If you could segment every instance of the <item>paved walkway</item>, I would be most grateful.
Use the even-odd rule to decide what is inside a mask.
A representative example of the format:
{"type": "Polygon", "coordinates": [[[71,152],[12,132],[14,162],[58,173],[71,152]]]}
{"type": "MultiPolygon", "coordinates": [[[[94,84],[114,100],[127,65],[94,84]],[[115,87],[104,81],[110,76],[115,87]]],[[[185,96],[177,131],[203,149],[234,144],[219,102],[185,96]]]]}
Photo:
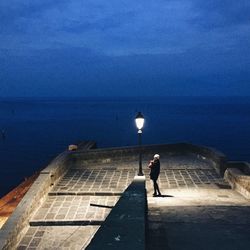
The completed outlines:
{"type": "Polygon", "coordinates": [[[121,194],[131,182],[136,174],[134,170],[128,169],[114,169],[108,170],[104,168],[93,168],[84,169],[70,169],[49,194],[44,202],[30,222],[30,227],[22,239],[19,244],[18,249],[84,249],[118,200],[121,194]]]}
{"type": "MultiPolygon", "coordinates": [[[[162,193],[167,197],[152,198],[152,184],[149,179],[149,169],[144,169],[147,180],[148,201],[149,209],[148,217],[149,221],[149,227],[147,239],[148,250],[167,249],[175,250],[204,249],[248,249],[242,247],[250,243],[247,237],[247,229],[249,233],[250,214],[249,202],[240,195],[230,189],[229,185],[215,172],[211,161],[195,155],[187,156],[174,156],[162,159],[161,164],[162,168],[159,183],[162,193]]],[[[116,203],[122,193],[131,182],[137,173],[138,162],[130,162],[118,167],[112,166],[95,166],[84,169],[72,167],[48,195],[42,205],[32,219],[25,235],[19,243],[18,249],[84,249],[116,203]]]]}
{"type": "Polygon", "coordinates": [[[92,168],[83,169],[70,169],[67,173],[62,179],[55,187],[51,194],[77,194],[81,195],[86,194],[93,195],[98,194],[102,195],[120,194],[125,190],[123,189],[129,185],[135,175],[135,171],[130,169],[102,168],[92,168]]]}
{"type": "MultiPolygon", "coordinates": [[[[149,209],[148,216],[148,224],[149,228],[147,238],[147,250],[156,250],[160,249],[173,250],[207,250],[216,249],[239,250],[248,249],[250,245],[250,240],[249,236],[250,228],[250,202],[236,192],[230,189],[229,185],[221,178],[216,173],[208,164],[207,167],[197,165],[195,170],[187,166],[185,170],[180,164],[176,168],[171,170],[166,170],[161,173],[160,184],[160,188],[165,197],[152,197],[152,187],[148,181],[148,205],[149,209]]],[[[186,161],[192,163],[191,158],[186,161]]]]}

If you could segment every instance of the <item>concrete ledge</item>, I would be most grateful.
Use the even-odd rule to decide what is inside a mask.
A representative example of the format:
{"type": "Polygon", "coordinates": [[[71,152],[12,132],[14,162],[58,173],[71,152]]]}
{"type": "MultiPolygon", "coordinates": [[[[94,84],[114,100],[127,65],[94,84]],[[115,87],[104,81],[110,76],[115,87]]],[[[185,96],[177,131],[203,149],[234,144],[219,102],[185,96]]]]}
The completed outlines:
{"type": "Polygon", "coordinates": [[[57,176],[61,176],[62,173],[64,173],[65,169],[69,167],[68,164],[72,163],[71,162],[69,159],[70,152],[66,151],[64,151],[64,152],[60,154],[54,159],[49,163],[50,164],[39,173],[44,174],[49,174],[53,180],[54,176],[57,180],[57,176]]]}
{"type": "Polygon", "coordinates": [[[92,225],[99,226],[104,222],[101,220],[73,220],[55,221],[38,221],[32,220],[34,221],[30,221],[30,226],[85,226],[92,225]]]}
{"type": "Polygon", "coordinates": [[[146,215],[146,205],[147,207],[145,184],[145,177],[140,177],[136,176],[130,185],[125,191],[119,200],[97,232],[92,240],[86,249],[89,250],[112,249],[117,249],[121,250],[134,249],[140,250],[145,249],[145,237],[146,215]]]}
{"type": "Polygon", "coordinates": [[[50,196],[58,196],[69,195],[76,196],[74,195],[81,196],[119,196],[123,194],[122,192],[69,192],[71,191],[63,192],[53,192],[53,191],[48,194],[50,196]]]}
{"type": "Polygon", "coordinates": [[[42,203],[50,190],[52,189],[54,183],[63,175],[68,163],[68,152],[64,152],[54,159],[45,169],[41,171],[39,177],[38,177],[17,207],[14,212],[7,221],[0,231],[0,249],[15,249],[16,245],[23,236],[26,230],[29,225],[29,221],[42,203]]]}
{"type": "Polygon", "coordinates": [[[245,197],[248,199],[250,199],[250,176],[249,169],[250,171],[249,164],[250,163],[242,162],[230,162],[228,166],[230,166],[225,172],[224,178],[230,183],[231,187],[240,193],[245,197]],[[235,166],[235,168],[232,167],[235,166]]]}

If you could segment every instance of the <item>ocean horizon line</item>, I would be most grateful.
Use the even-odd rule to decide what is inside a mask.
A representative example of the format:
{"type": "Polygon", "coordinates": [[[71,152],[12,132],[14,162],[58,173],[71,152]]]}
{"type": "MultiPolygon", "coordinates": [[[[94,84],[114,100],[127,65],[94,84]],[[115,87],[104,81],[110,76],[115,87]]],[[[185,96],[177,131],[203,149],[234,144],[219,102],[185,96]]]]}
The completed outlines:
{"type": "Polygon", "coordinates": [[[190,99],[225,99],[232,99],[230,98],[237,99],[250,99],[250,95],[224,95],[219,96],[219,95],[215,96],[209,95],[196,95],[192,96],[188,95],[172,95],[168,96],[158,95],[146,95],[144,96],[59,96],[17,96],[1,97],[0,95],[0,101],[48,101],[54,101],[52,100],[59,101],[65,101],[70,100],[68,101],[79,100],[132,100],[139,100],[150,101],[150,99],[144,99],[147,98],[157,98],[160,100],[164,98],[172,99],[176,98],[181,99],[181,98],[190,99]]]}

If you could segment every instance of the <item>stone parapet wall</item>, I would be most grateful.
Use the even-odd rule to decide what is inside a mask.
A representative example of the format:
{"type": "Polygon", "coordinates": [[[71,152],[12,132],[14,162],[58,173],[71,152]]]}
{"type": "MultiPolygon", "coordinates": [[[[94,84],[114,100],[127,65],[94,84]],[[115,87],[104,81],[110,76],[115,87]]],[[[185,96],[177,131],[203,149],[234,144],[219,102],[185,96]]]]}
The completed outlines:
{"type": "Polygon", "coordinates": [[[123,168],[125,163],[137,160],[140,152],[142,153],[142,161],[147,162],[156,153],[160,154],[162,161],[170,155],[182,154],[196,154],[209,159],[213,161],[215,169],[222,177],[226,168],[226,160],[225,156],[221,153],[211,148],[184,143],[180,143],[178,144],[168,144],[139,146],[128,147],[96,149],[85,151],[78,150],[70,153],[70,157],[71,161],[71,166],[83,167],[90,166],[102,166],[106,164],[108,166],[112,166],[112,164],[116,164],[118,167],[120,162],[123,168]]]}
{"type": "Polygon", "coordinates": [[[228,161],[226,165],[228,169],[229,168],[235,168],[240,170],[244,175],[249,175],[250,177],[250,163],[243,161],[228,161]]]}
{"type": "Polygon", "coordinates": [[[53,186],[55,182],[57,182],[64,173],[68,163],[68,152],[64,152],[57,157],[43,170],[41,172],[39,176],[24,197],[6,223],[0,231],[0,249],[15,249],[15,246],[25,233],[25,232],[29,224],[30,217],[31,218],[42,203],[50,190],[53,186]]]}
{"type": "Polygon", "coordinates": [[[229,162],[227,166],[229,166],[228,167],[225,172],[224,178],[230,183],[231,187],[237,191],[241,194],[248,199],[250,199],[250,164],[246,162],[229,162]]]}
{"type": "Polygon", "coordinates": [[[69,154],[70,156],[70,152],[66,151],[57,156],[48,166],[41,171],[41,174],[47,174],[49,175],[51,179],[51,182],[54,186],[54,182],[58,181],[61,176],[64,175],[68,168],[70,168],[72,163],[73,163],[70,159],[69,154]]]}

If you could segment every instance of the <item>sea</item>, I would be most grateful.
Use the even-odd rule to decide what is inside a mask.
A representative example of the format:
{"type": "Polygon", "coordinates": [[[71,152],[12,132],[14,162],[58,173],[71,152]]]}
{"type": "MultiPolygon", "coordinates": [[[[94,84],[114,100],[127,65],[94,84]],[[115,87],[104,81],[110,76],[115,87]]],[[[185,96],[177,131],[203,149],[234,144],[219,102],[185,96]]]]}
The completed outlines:
{"type": "Polygon", "coordinates": [[[250,97],[244,97],[129,97],[121,97],[99,98],[87,98],[4,98],[0,99],[0,198],[33,173],[46,167],[51,160],[61,152],[67,149],[68,145],[87,140],[92,140],[96,141],[98,148],[137,145],[137,131],[134,120],[137,112],[141,111],[145,118],[145,125],[143,129],[142,144],[156,144],[185,142],[199,145],[203,145],[215,148],[225,154],[229,160],[235,160],[250,161],[250,97]]]}

